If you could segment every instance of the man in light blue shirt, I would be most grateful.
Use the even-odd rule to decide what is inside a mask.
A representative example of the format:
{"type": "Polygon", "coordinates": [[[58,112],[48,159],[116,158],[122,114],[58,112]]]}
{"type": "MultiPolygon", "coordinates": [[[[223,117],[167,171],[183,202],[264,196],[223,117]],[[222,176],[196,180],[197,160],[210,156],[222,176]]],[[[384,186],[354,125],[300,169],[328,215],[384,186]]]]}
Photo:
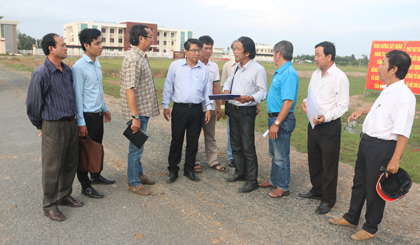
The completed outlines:
{"type": "MultiPolygon", "coordinates": [[[[94,142],[102,143],[104,128],[103,122],[111,122],[111,115],[104,101],[102,82],[102,72],[100,64],[97,57],[101,55],[102,47],[101,32],[96,29],[84,29],[79,34],[79,38],[82,48],[85,52],[82,58],[77,61],[72,68],[73,84],[76,100],[78,129],[79,133],[79,137],[84,137],[89,136],[94,142]]],[[[112,184],[116,181],[103,177],[100,173],[91,173],[92,182],[88,177],[88,173],[83,171],[77,170],[77,176],[82,186],[82,194],[92,198],[102,198],[104,195],[92,188],[92,184],[112,184]]]]}
{"type": "Polygon", "coordinates": [[[243,187],[239,188],[239,192],[245,193],[250,192],[258,188],[257,175],[258,177],[258,163],[255,146],[255,138],[254,134],[255,128],[255,120],[257,113],[257,105],[267,98],[267,75],[264,67],[253,60],[256,54],[255,48],[255,44],[251,38],[247,37],[241,37],[234,44],[233,52],[238,63],[234,66],[233,71],[229,78],[225,81],[223,89],[223,94],[238,94],[242,96],[228,101],[232,109],[229,115],[229,121],[232,153],[235,164],[235,175],[226,178],[227,183],[246,179],[246,183],[243,187]]]}
{"type": "Polygon", "coordinates": [[[260,187],[272,187],[276,189],[270,193],[270,197],[281,197],[290,195],[290,138],[296,124],[296,118],[294,114],[294,108],[296,103],[299,83],[299,79],[296,71],[293,67],[291,61],[293,58],[293,44],[287,41],[280,41],[273,47],[274,51],[273,57],[275,65],[279,67],[275,72],[267,98],[268,121],[269,133],[269,155],[272,160],[271,175],[269,181],[259,184],[260,187]]]}
{"type": "Polygon", "coordinates": [[[188,39],[184,44],[186,59],[175,61],[170,65],[165,82],[163,93],[163,99],[164,117],[168,122],[171,117],[171,122],[172,138],[168,160],[169,166],[169,175],[167,179],[167,183],[174,183],[178,177],[179,165],[181,158],[182,148],[185,132],[187,136],[187,142],[184,169],[184,175],[194,181],[200,181],[194,171],[195,158],[198,147],[198,142],[203,118],[202,115],[202,108],[201,104],[204,100],[207,108],[204,119],[207,124],[211,117],[211,111],[213,107],[213,101],[209,100],[209,96],[212,90],[212,84],[210,81],[209,70],[203,63],[199,61],[203,45],[198,39],[188,39]],[[174,102],[172,113],[172,118],[169,108],[169,104],[172,99],[174,102]]]}

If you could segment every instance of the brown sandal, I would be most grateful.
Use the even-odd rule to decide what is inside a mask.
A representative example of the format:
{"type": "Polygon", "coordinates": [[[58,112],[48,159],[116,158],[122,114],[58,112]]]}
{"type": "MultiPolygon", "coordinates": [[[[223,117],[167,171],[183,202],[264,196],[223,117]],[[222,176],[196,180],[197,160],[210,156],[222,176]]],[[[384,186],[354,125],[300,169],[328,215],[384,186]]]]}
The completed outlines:
{"type": "Polygon", "coordinates": [[[203,171],[200,165],[199,164],[195,164],[194,168],[194,172],[196,173],[200,173],[203,172],[203,171]]]}
{"type": "Polygon", "coordinates": [[[274,191],[269,194],[270,197],[275,198],[286,196],[290,195],[290,190],[286,191],[285,191],[282,189],[277,187],[274,191]]]}
{"type": "Polygon", "coordinates": [[[226,168],[219,163],[214,165],[211,167],[211,168],[216,170],[222,172],[226,171],[226,168]]]}
{"type": "Polygon", "coordinates": [[[262,187],[274,187],[275,188],[275,186],[274,186],[269,182],[271,181],[265,181],[267,182],[260,183],[259,186],[262,187]]]}

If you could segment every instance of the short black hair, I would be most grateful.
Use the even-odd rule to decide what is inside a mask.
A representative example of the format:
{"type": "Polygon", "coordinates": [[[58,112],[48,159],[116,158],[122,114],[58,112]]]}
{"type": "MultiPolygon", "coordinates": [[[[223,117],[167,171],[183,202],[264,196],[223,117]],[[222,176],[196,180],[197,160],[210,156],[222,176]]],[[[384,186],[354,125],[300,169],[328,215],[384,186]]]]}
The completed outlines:
{"type": "Polygon", "coordinates": [[[198,39],[190,38],[184,43],[184,46],[185,50],[189,51],[191,44],[196,44],[200,47],[198,48],[203,48],[203,45],[198,39]]]}
{"type": "Polygon", "coordinates": [[[214,41],[210,36],[206,35],[202,36],[198,39],[202,44],[211,45],[213,46],[214,45],[214,41]]]}
{"type": "Polygon", "coordinates": [[[42,39],[42,41],[41,43],[44,54],[47,56],[50,54],[49,47],[51,46],[55,48],[56,48],[56,44],[55,37],[60,35],[58,35],[54,33],[48,33],[50,34],[46,34],[42,39]]]}
{"type": "Polygon", "coordinates": [[[411,59],[409,55],[406,52],[397,50],[392,50],[385,55],[388,59],[389,66],[388,71],[392,69],[395,65],[398,69],[396,73],[396,77],[400,79],[404,79],[411,65],[411,59]]]}
{"type": "Polygon", "coordinates": [[[251,59],[254,59],[256,54],[255,45],[254,41],[251,38],[243,36],[239,38],[238,39],[237,41],[242,43],[244,49],[244,53],[245,53],[249,52],[249,56],[247,56],[251,59]]]}
{"type": "Polygon", "coordinates": [[[291,42],[284,40],[279,42],[273,47],[273,48],[275,52],[280,52],[285,60],[289,61],[293,59],[293,46],[291,42]]]}
{"type": "Polygon", "coordinates": [[[129,43],[135,46],[137,46],[139,43],[139,38],[140,36],[147,37],[148,34],[146,29],[148,28],[150,29],[149,27],[144,25],[139,24],[137,25],[133,25],[130,30],[129,33],[129,43]]]}
{"type": "Polygon", "coordinates": [[[336,50],[334,44],[331,42],[325,41],[320,43],[315,46],[315,49],[319,47],[323,47],[324,49],[324,55],[327,56],[331,54],[331,60],[334,61],[335,59],[336,54],[336,50]]]}
{"type": "Polygon", "coordinates": [[[84,45],[86,43],[89,45],[91,45],[92,41],[97,39],[100,35],[101,37],[101,31],[100,31],[97,29],[86,28],[80,32],[78,36],[79,36],[79,40],[82,48],[85,52],[86,51],[86,47],[85,49],[84,45]]]}

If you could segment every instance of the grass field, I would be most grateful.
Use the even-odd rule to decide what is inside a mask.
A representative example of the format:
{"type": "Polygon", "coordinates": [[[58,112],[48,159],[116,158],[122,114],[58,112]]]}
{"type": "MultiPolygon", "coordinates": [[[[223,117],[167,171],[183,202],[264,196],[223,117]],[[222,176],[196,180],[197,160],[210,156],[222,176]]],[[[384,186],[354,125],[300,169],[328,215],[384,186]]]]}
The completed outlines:
{"type": "MultiPolygon", "coordinates": [[[[420,122],[419,115],[417,112],[408,145],[401,160],[401,166],[409,172],[415,182],[420,182],[420,122]]],[[[298,99],[295,110],[295,114],[297,119],[297,124],[295,130],[292,135],[291,144],[300,152],[307,152],[307,130],[308,120],[306,116],[299,108],[300,104],[306,96],[310,78],[299,78],[299,86],[298,99]]],[[[119,99],[119,73],[122,63],[122,59],[118,58],[100,58],[103,74],[103,78],[104,92],[119,99]]],[[[341,146],[340,161],[354,166],[356,159],[360,137],[356,135],[343,131],[341,141],[341,146]]],[[[162,93],[167,71],[172,60],[166,60],[152,59],[150,62],[155,83],[159,102],[162,102],[162,93]]],[[[31,72],[36,68],[35,64],[42,62],[43,58],[28,57],[29,61],[14,59],[10,62],[4,60],[0,60],[3,63],[8,67],[18,70],[31,72]]],[[[366,78],[349,76],[350,86],[350,96],[357,95],[363,95],[366,78]]],[[[257,117],[256,122],[256,130],[260,132],[264,132],[268,129],[267,122],[267,114],[266,103],[265,101],[260,104],[260,113],[257,117]]],[[[262,63],[268,73],[267,77],[268,89],[270,86],[273,72],[277,69],[273,63],[262,63]]],[[[299,71],[313,71],[317,69],[316,64],[306,64],[300,65],[294,64],[295,69],[299,71]]],[[[367,67],[339,67],[346,72],[367,72],[367,67]]],[[[360,99],[364,101],[373,102],[381,92],[377,91],[370,91],[369,96],[360,99]]],[[[342,118],[343,128],[347,123],[347,119],[353,111],[348,111],[342,118]]],[[[420,105],[419,96],[416,96],[417,102],[416,107],[416,111],[420,111],[420,105]]],[[[79,58],[68,58],[69,64],[72,65],[79,58]]],[[[225,62],[217,62],[220,72],[225,62]]],[[[361,132],[361,127],[364,117],[359,120],[359,129],[361,132]]]]}

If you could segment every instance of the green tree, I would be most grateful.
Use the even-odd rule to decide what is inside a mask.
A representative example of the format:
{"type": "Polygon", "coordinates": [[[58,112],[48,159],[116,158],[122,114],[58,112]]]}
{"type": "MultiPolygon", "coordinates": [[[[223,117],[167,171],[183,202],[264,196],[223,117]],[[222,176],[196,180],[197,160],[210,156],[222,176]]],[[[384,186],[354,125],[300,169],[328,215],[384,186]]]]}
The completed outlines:
{"type": "Polygon", "coordinates": [[[30,36],[26,35],[27,34],[21,33],[18,29],[17,33],[17,37],[18,47],[19,50],[32,50],[32,45],[36,44],[37,43],[35,39],[30,36]]]}

